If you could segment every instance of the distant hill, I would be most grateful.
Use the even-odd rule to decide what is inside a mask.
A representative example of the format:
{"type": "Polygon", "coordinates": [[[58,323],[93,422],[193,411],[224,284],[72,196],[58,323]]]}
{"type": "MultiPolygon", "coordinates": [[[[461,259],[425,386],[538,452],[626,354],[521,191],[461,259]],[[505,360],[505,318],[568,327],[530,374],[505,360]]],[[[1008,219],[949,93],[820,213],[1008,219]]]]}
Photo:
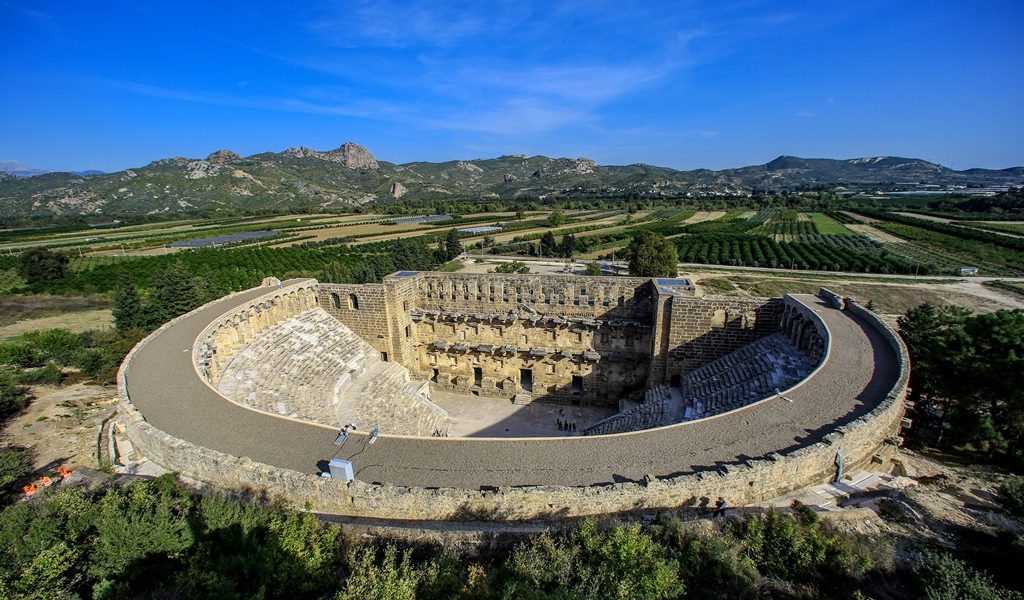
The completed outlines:
{"type": "Polygon", "coordinates": [[[0,161],[0,172],[21,177],[31,176],[46,173],[46,171],[44,170],[34,168],[17,161],[0,161]]]}
{"type": "Polygon", "coordinates": [[[543,156],[507,155],[498,158],[395,164],[376,160],[365,147],[349,142],[333,150],[319,151],[304,147],[243,157],[229,150],[219,150],[202,159],[178,157],[158,160],[145,166],[112,173],[37,173],[30,176],[0,177],[0,213],[12,215],[49,214],[172,214],[194,209],[234,211],[247,209],[328,210],[349,206],[403,199],[553,197],[667,198],[746,195],[757,189],[769,191],[844,187],[858,189],[897,185],[984,186],[1024,183],[1024,166],[1001,170],[975,169],[956,171],[924,160],[886,156],[840,160],[781,156],[765,164],[732,169],[683,171],[649,165],[604,166],[586,158],[550,158],[543,156]]]}
{"type": "MultiPolygon", "coordinates": [[[[31,167],[17,161],[0,161],[0,175],[6,175],[18,177],[29,177],[49,173],[48,171],[31,167]]],[[[87,176],[104,174],[104,171],[95,170],[72,171],[71,174],[87,176]]]]}

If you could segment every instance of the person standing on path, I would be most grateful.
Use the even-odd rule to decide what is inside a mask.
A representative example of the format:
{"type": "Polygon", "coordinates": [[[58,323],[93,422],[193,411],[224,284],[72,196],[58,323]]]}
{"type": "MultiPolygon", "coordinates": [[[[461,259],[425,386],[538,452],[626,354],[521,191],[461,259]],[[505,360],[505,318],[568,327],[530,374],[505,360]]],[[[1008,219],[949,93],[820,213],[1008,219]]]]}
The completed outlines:
{"type": "Polygon", "coordinates": [[[724,517],[727,508],[727,504],[723,497],[719,497],[715,504],[716,509],[713,513],[713,517],[724,517]]]}

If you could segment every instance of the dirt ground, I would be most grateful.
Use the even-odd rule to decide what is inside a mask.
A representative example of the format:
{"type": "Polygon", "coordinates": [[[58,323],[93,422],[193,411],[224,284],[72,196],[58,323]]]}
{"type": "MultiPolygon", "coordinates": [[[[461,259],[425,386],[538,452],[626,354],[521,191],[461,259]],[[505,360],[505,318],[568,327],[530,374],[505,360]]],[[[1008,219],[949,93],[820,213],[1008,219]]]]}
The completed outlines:
{"type": "Polygon", "coordinates": [[[82,384],[75,384],[65,387],[33,386],[30,391],[35,397],[25,411],[11,418],[0,433],[0,442],[5,445],[28,447],[34,451],[33,464],[36,469],[49,469],[63,464],[73,469],[77,467],[98,467],[97,444],[102,423],[112,412],[116,404],[116,388],[82,384]]]}
{"type": "Polygon", "coordinates": [[[871,301],[877,313],[898,314],[927,301],[937,305],[961,305],[977,312],[990,312],[1001,309],[1024,308],[1024,299],[1012,293],[984,286],[979,282],[967,280],[942,283],[896,283],[881,281],[858,281],[812,277],[798,279],[780,277],[694,273],[684,275],[694,281],[699,293],[711,295],[742,295],[769,297],[790,293],[815,293],[822,285],[842,295],[855,297],[863,303],[871,301]]]}
{"type": "Polygon", "coordinates": [[[911,564],[924,547],[939,548],[965,555],[978,555],[991,552],[1001,537],[1024,534],[1024,524],[1010,518],[1004,513],[997,500],[1000,475],[987,467],[979,465],[962,465],[902,448],[898,455],[909,476],[917,481],[917,485],[876,496],[850,499],[843,508],[869,508],[880,516],[873,522],[880,532],[894,540],[895,559],[905,564],[911,564]]]}
{"type": "Polygon", "coordinates": [[[0,326],[10,325],[22,320],[53,316],[60,316],[83,311],[91,311],[110,308],[111,302],[108,298],[100,296],[92,297],[81,297],[40,295],[0,296],[0,326]]]}
{"type": "Polygon", "coordinates": [[[74,333],[78,333],[89,330],[101,330],[109,328],[112,324],[112,311],[108,309],[95,310],[75,312],[31,319],[20,320],[12,324],[0,326],[0,341],[2,341],[19,336],[29,331],[55,329],[66,329],[74,333]]]}

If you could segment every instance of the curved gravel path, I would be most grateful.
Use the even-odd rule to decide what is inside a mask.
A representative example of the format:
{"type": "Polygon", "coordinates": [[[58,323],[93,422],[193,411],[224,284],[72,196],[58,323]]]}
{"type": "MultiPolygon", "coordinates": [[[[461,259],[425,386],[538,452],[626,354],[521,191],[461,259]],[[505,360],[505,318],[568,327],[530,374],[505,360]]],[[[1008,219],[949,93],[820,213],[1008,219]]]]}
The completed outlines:
{"type": "MultiPolygon", "coordinates": [[[[362,434],[353,434],[338,456],[353,460],[358,480],[405,486],[467,488],[531,485],[587,485],[641,479],[650,474],[663,477],[706,470],[816,442],[834,429],[871,410],[895,384],[898,374],[897,356],[878,332],[848,312],[838,311],[813,295],[794,296],[819,314],[831,332],[832,352],[823,367],[784,399],[777,397],[718,417],[657,429],[610,436],[517,439],[381,437],[370,446],[362,434]]],[[[337,430],[249,410],[226,399],[199,379],[191,360],[192,346],[205,325],[229,309],[272,290],[264,286],[217,301],[163,331],[138,351],[126,374],[128,396],[149,423],[171,435],[218,451],[301,472],[313,473],[338,449],[332,444],[337,430]]]]}

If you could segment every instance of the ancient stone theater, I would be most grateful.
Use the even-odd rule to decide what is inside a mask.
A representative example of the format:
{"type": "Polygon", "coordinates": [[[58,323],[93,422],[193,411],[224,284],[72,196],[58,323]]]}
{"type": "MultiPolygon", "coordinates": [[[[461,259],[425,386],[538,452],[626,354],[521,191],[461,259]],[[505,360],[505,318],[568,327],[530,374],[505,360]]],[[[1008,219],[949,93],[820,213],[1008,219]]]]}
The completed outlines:
{"type": "Polygon", "coordinates": [[[733,505],[754,504],[864,468],[888,469],[892,449],[899,444],[909,368],[906,349],[892,329],[858,302],[822,290],[816,295],[787,295],[781,298],[699,297],[686,279],[397,272],[377,284],[347,285],[267,278],[262,286],[220,298],[166,324],[133,348],[119,371],[120,425],[133,450],[165,468],[214,487],[256,489],[323,513],[403,519],[526,519],[699,506],[722,495],[733,505]]]}

